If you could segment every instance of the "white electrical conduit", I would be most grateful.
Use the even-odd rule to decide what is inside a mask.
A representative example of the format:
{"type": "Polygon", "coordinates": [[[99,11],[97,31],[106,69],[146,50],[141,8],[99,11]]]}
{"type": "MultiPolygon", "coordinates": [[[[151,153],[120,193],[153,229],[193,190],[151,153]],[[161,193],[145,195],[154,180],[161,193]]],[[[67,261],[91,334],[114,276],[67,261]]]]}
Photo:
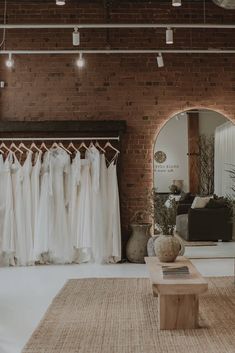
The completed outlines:
{"type": "Polygon", "coordinates": [[[90,49],[86,49],[82,50],[4,50],[0,51],[0,55],[10,55],[8,54],[17,55],[61,55],[76,55],[81,53],[84,54],[155,54],[159,53],[178,54],[235,54],[235,49],[136,49],[132,50],[120,49],[90,49]]]}
{"type": "Polygon", "coordinates": [[[235,24],[177,24],[141,24],[135,23],[137,24],[0,24],[0,29],[67,29],[73,29],[76,27],[79,29],[91,29],[114,28],[169,28],[167,27],[174,28],[196,28],[217,29],[215,28],[222,29],[235,29],[235,24]]]}

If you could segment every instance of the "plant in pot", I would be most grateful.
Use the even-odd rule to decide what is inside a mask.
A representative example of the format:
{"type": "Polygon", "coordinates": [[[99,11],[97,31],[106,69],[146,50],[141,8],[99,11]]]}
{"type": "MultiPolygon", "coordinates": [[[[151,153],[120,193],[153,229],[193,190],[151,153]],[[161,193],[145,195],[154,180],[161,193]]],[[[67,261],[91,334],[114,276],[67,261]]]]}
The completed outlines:
{"type": "Polygon", "coordinates": [[[152,225],[149,221],[149,213],[146,211],[137,211],[131,219],[131,223],[130,225],[132,232],[130,237],[127,243],[126,250],[127,259],[131,262],[136,263],[144,263],[144,257],[147,256],[147,244],[150,237],[150,229],[152,225]]]}
{"type": "Polygon", "coordinates": [[[177,207],[177,202],[173,199],[169,199],[168,206],[166,203],[156,191],[157,190],[153,189],[150,196],[150,206],[149,211],[153,218],[154,222],[155,228],[160,229],[161,234],[154,240],[154,250],[156,255],[160,260],[162,262],[174,262],[176,258],[179,254],[182,255],[184,251],[184,247],[182,242],[180,242],[179,238],[174,235],[175,227],[176,223],[177,207]]]}

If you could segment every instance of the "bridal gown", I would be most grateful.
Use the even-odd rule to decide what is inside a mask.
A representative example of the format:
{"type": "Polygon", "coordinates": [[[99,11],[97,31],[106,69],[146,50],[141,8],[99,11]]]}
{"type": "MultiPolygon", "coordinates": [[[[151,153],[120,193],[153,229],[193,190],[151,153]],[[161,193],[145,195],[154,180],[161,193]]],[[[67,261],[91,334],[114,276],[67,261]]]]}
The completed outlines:
{"type": "Polygon", "coordinates": [[[72,242],[70,237],[67,217],[68,213],[69,192],[68,187],[68,178],[70,170],[70,157],[64,149],[59,147],[51,150],[50,163],[50,206],[51,210],[50,229],[50,252],[53,263],[68,263],[72,262],[72,242]]]}
{"type": "Polygon", "coordinates": [[[77,213],[77,220],[76,227],[74,235],[74,248],[76,249],[74,261],[78,263],[86,262],[90,261],[92,256],[91,252],[92,244],[92,222],[91,224],[92,216],[92,212],[91,177],[90,172],[91,164],[89,159],[81,159],[81,175],[76,200],[76,205],[75,209],[77,213]]]}
{"type": "Polygon", "coordinates": [[[36,227],[37,219],[39,210],[40,190],[40,173],[42,164],[41,161],[42,155],[42,151],[40,151],[36,156],[36,160],[34,166],[32,167],[31,178],[30,183],[31,181],[31,205],[32,225],[32,236],[34,242],[36,227]]]}
{"type": "Polygon", "coordinates": [[[93,259],[97,262],[101,262],[100,245],[101,232],[103,231],[102,222],[102,208],[100,194],[100,153],[98,149],[93,145],[86,152],[86,159],[90,160],[91,166],[91,171],[90,169],[91,177],[91,205],[92,209],[91,228],[91,239],[92,255],[93,259]]]}
{"type": "Polygon", "coordinates": [[[108,206],[109,204],[108,211],[108,234],[107,245],[109,256],[109,262],[113,262],[115,263],[121,260],[121,233],[120,216],[119,193],[118,188],[117,171],[115,161],[112,161],[108,168],[108,206]]]}
{"type": "Polygon", "coordinates": [[[2,252],[3,240],[4,220],[5,215],[5,211],[6,193],[6,185],[5,170],[3,157],[4,156],[0,155],[0,256],[0,263],[3,264],[2,252]]]}
{"type": "Polygon", "coordinates": [[[12,170],[11,170],[13,162],[13,154],[14,153],[10,152],[7,157],[4,163],[4,180],[6,200],[5,203],[5,210],[3,226],[2,253],[3,251],[4,265],[15,265],[15,259],[14,259],[16,248],[16,226],[15,221],[14,204],[13,195],[12,174],[12,170]]]}
{"type": "Polygon", "coordinates": [[[48,257],[49,249],[50,225],[51,214],[50,203],[49,205],[50,199],[50,194],[49,196],[50,188],[50,177],[49,173],[50,167],[50,153],[49,151],[44,154],[43,162],[41,166],[41,187],[39,200],[38,211],[38,216],[35,221],[34,242],[33,255],[34,261],[40,261],[41,263],[46,262],[50,259],[48,257]]]}
{"type": "Polygon", "coordinates": [[[29,266],[33,264],[33,243],[32,220],[32,206],[31,187],[31,183],[32,161],[32,156],[33,152],[29,151],[26,159],[22,167],[22,189],[23,211],[23,217],[22,221],[24,222],[24,228],[25,234],[24,238],[25,242],[25,250],[26,262],[29,266]]]}

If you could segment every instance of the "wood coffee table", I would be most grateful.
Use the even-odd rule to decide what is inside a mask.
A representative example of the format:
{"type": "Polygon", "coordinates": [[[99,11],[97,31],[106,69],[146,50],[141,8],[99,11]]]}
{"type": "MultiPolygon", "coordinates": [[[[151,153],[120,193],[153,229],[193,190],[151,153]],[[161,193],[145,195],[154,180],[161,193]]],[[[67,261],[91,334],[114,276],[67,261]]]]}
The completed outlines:
{"type": "Polygon", "coordinates": [[[199,297],[199,294],[206,292],[208,288],[208,284],[207,282],[196,269],[192,263],[186,258],[181,256],[173,263],[161,263],[157,257],[145,257],[145,261],[147,265],[150,275],[150,279],[152,283],[153,295],[159,297],[158,303],[160,328],[162,330],[191,329],[198,327],[199,297]],[[190,274],[188,278],[166,278],[168,279],[163,278],[162,269],[162,265],[173,266],[188,266],[190,274]]]}

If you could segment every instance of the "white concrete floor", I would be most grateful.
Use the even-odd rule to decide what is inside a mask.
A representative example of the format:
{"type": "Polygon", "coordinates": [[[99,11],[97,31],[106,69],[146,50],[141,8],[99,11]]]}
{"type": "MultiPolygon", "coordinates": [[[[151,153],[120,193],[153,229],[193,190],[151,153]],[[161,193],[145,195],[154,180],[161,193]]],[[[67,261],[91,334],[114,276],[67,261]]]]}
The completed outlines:
{"type": "MultiPolygon", "coordinates": [[[[73,265],[25,267],[19,268],[0,268],[0,353],[20,353],[23,347],[36,327],[52,300],[68,279],[73,278],[100,277],[147,277],[147,270],[145,265],[130,264],[107,265],[99,265],[91,264],[73,265]]],[[[234,259],[201,259],[193,260],[193,262],[204,276],[231,276],[234,272],[234,259]]]]}

